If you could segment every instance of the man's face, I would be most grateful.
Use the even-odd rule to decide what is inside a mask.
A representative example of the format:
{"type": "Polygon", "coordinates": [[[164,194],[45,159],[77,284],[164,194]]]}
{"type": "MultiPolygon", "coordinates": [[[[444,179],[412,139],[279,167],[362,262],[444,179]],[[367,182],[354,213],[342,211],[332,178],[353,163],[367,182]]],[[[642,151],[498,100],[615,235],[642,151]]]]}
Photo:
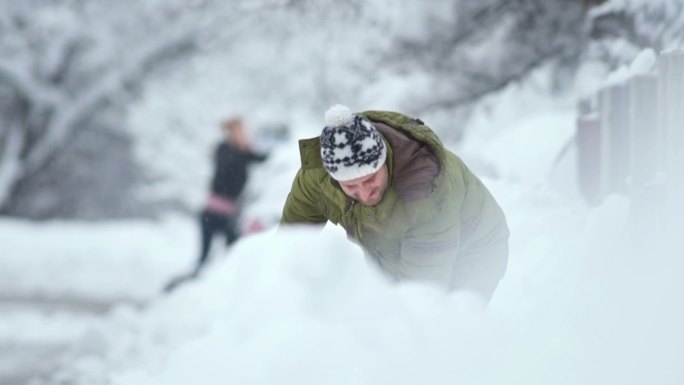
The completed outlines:
{"type": "Polygon", "coordinates": [[[346,181],[340,181],[339,183],[344,193],[348,196],[366,206],[374,206],[380,202],[388,186],[388,173],[386,165],[383,165],[379,170],[372,174],[362,177],[346,181]]]}

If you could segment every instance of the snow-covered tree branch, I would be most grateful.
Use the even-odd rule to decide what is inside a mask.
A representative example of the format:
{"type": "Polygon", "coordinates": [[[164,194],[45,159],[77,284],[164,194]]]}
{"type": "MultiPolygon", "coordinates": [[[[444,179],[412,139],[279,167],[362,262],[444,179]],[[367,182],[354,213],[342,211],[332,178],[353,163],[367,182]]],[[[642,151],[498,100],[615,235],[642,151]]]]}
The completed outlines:
{"type": "Polygon", "coordinates": [[[125,105],[132,90],[139,89],[149,75],[173,61],[189,54],[198,47],[197,40],[201,34],[197,24],[201,14],[180,13],[174,18],[155,18],[154,8],[149,14],[138,14],[137,17],[148,20],[148,24],[139,24],[127,19],[126,9],[114,7],[110,12],[102,1],[78,8],[66,2],[59,4],[38,1],[40,8],[5,3],[0,26],[0,101],[0,146],[2,153],[0,160],[0,213],[8,211],[19,189],[41,173],[55,156],[70,151],[74,137],[107,119],[108,112],[125,105]]]}

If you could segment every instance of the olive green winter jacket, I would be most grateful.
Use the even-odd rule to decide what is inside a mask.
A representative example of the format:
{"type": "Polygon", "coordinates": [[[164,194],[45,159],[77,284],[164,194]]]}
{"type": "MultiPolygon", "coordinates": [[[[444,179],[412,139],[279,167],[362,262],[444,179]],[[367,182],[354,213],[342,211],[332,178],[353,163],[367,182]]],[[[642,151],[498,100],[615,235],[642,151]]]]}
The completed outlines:
{"type": "Polygon", "coordinates": [[[389,185],[381,201],[374,207],[364,206],[346,196],[336,181],[330,177],[322,165],[319,137],[300,141],[301,167],[295,178],[283,210],[281,224],[309,223],[320,224],[330,221],[343,227],[350,238],[359,243],[365,251],[386,273],[397,279],[414,279],[431,281],[449,287],[452,274],[452,266],[461,254],[483,251],[490,245],[507,240],[509,233],[503,212],[482,182],[468,169],[461,159],[444,147],[438,137],[419,120],[395,112],[369,111],[361,113],[382,133],[388,149],[387,162],[389,177],[389,185]]]}

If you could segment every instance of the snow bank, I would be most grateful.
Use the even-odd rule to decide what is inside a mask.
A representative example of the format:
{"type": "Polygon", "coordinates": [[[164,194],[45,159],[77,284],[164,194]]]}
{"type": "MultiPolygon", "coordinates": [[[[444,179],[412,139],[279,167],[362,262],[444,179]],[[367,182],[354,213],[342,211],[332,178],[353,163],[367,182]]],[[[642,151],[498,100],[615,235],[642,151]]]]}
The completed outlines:
{"type": "Polygon", "coordinates": [[[366,262],[361,252],[333,227],[322,232],[305,228],[268,232],[242,239],[199,280],[141,310],[122,305],[92,331],[90,339],[101,347],[100,354],[79,359],[69,370],[72,379],[96,378],[115,385],[201,383],[206,385],[231,383],[270,384],[458,384],[605,384],[682,383],[684,369],[674,361],[684,353],[683,313],[677,296],[684,287],[676,274],[684,265],[676,255],[678,249],[637,238],[628,220],[629,204],[625,198],[611,197],[600,208],[589,210],[559,202],[554,194],[489,180],[492,190],[506,189],[509,193],[502,203],[509,215],[512,231],[510,268],[487,310],[465,293],[446,294],[430,286],[418,284],[393,284],[366,262]]]}
{"type": "Polygon", "coordinates": [[[84,222],[64,221],[37,222],[5,219],[0,220],[0,237],[2,269],[0,269],[0,292],[4,293],[3,297],[46,298],[74,297],[100,301],[123,299],[142,301],[156,296],[170,276],[184,270],[189,270],[195,258],[198,232],[195,223],[180,217],[168,217],[158,222],[139,220],[88,223],[84,222]]]}
{"type": "Polygon", "coordinates": [[[347,384],[352,383],[440,383],[457,371],[460,378],[473,380],[487,374],[496,362],[492,354],[501,355],[501,337],[494,327],[485,327],[497,321],[485,318],[474,298],[464,294],[449,296],[430,286],[415,284],[395,286],[366,263],[360,249],[347,241],[343,233],[333,230],[321,232],[308,229],[294,229],[254,236],[238,243],[225,262],[217,266],[204,280],[182,290],[145,315],[155,326],[143,333],[158,333],[161,328],[175,336],[186,335],[186,340],[169,350],[167,346],[157,346],[152,363],[111,376],[114,384],[168,384],[192,382],[206,384],[247,383],[347,384]]]}

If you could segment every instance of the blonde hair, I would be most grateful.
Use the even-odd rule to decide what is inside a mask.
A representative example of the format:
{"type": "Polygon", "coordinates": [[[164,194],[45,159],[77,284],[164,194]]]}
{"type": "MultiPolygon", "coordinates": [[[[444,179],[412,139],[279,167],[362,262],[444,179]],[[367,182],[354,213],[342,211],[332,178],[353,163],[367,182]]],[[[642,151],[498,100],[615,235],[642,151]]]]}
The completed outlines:
{"type": "Polygon", "coordinates": [[[251,147],[251,141],[248,135],[243,119],[240,117],[233,117],[222,122],[221,127],[224,132],[227,132],[228,138],[231,144],[240,149],[245,150],[249,150],[251,147]]]}

